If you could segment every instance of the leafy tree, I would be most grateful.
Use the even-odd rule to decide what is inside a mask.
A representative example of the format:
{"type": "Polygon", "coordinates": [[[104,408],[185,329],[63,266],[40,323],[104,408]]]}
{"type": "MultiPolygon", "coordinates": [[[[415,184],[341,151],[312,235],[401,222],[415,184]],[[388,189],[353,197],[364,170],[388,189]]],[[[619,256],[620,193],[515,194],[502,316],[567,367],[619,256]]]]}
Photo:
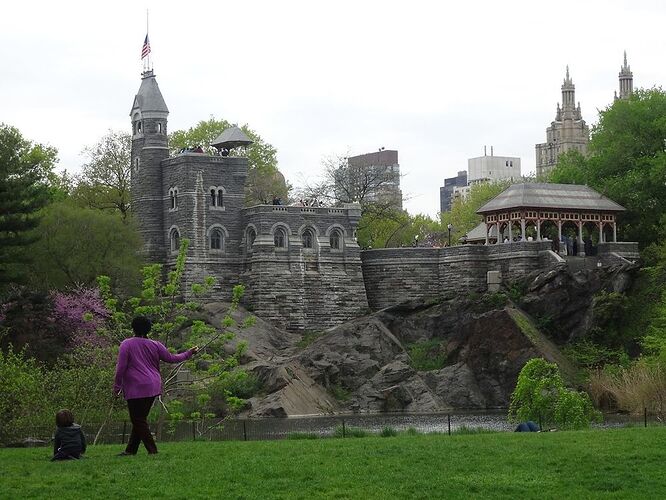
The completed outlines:
{"type": "Polygon", "coordinates": [[[666,219],[666,143],[666,93],[660,87],[647,90],[638,90],[628,99],[617,100],[600,112],[599,122],[592,130],[588,158],[573,154],[564,155],[551,175],[551,182],[568,183],[584,183],[589,185],[624,206],[628,211],[619,217],[620,229],[624,239],[640,242],[642,248],[664,239],[666,231],[663,223],[666,219]]]}
{"type": "MultiPolygon", "coordinates": [[[[246,124],[240,127],[243,131],[253,142],[248,148],[236,151],[237,156],[247,157],[249,165],[248,180],[246,186],[246,203],[250,205],[260,203],[271,203],[272,197],[278,197],[284,200],[288,199],[290,187],[287,183],[277,167],[277,150],[246,124]]],[[[228,121],[212,117],[207,120],[201,121],[195,126],[187,130],[179,130],[169,134],[169,142],[172,156],[184,148],[201,146],[205,152],[212,153],[216,150],[209,145],[225,130],[232,126],[228,121]]]]}
{"type": "Polygon", "coordinates": [[[465,199],[459,198],[454,200],[450,212],[442,212],[440,215],[441,227],[447,231],[447,239],[448,237],[448,224],[452,224],[451,237],[452,244],[456,244],[462,236],[466,234],[479,224],[484,219],[475,212],[489,201],[506,189],[510,185],[510,181],[499,181],[497,182],[491,182],[475,184],[471,187],[469,194],[465,199]]]}
{"type": "Polygon", "coordinates": [[[33,240],[35,234],[30,232],[38,223],[39,210],[49,201],[49,181],[53,176],[52,170],[56,160],[57,152],[53,148],[33,143],[23,138],[18,129],[0,123],[0,289],[12,281],[20,281],[24,278],[30,254],[24,251],[24,247],[33,240]]]}
{"type": "Polygon", "coordinates": [[[558,368],[555,363],[550,363],[541,358],[533,358],[526,363],[519,374],[516,387],[512,395],[509,412],[509,420],[516,422],[532,420],[538,422],[555,424],[562,427],[575,429],[589,427],[590,423],[601,419],[601,414],[593,408],[588,394],[566,389],[558,368]]]}
{"type": "Polygon", "coordinates": [[[29,251],[35,260],[30,272],[35,286],[48,289],[72,287],[81,284],[93,285],[98,275],[105,274],[112,276],[117,284],[126,290],[131,289],[138,280],[141,263],[137,255],[140,247],[140,239],[132,223],[123,223],[119,213],[111,213],[89,208],[78,208],[68,203],[53,203],[43,210],[43,216],[35,232],[35,243],[29,246],[29,251]]]}
{"type": "MultiPolygon", "coordinates": [[[[181,401],[174,399],[176,393],[182,396],[184,389],[194,393],[196,387],[205,381],[210,384],[228,380],[232,373],[242,371],[238,365],[247,348],[246,342],[238,342],[234,351],[229,355],[224,347],[234,336],[233,330],[253,325],[254,317],[244,317],[240,323],[237,319],[238,307],[245,288],[241,285],[234,286],[231,303],[227,313],[220,326],[214,326],[199,320],[187,319],[192,311],[196,311],[201,306],[195,301],[182,301],[182,279],[185,269],[186,255],[189,241],[183,238],[175,267],[164,276],[161,265],[150,265],[143,268],[144,279],[141,294],[122,301],[111,292],[111,280],[105,276],[99,278],[98,283],[107,308],[110,312],[107,335],[119,341],[131,334],[131,319],[136,315],[146,315],[152,319],[151,337],[162,342],[169,348],[199,345],[201,358],[207,361],[205,368],[198,369],[195,361],[182,362],[171,368],[165,368],[163,375],[162,410],[174,405],[174,411],[168,413],[178,419],[185,415],[181,409],[181,401]],[[178,376],[185,366],[196,376],[184,386],[178,376]],[[188,326],[189,333],[184,340],[182,334],[188,326]]],[[[219,395],[224,401],[226,411],[230,414],[242,407],[245,401],[222,384],[224,393],[219,395]]],[[[188,295],[198,296],[208,293],[214,284],[214,278],[208,277],[200,284],[194,284],[188,295]]],[[[160,411],[158,430],[159,435],[166,419],[166,412],[160,411]]],[[[220,423],[219,419],[208,427],[209,429],[220,423]]]]}
{"type": "Polygon", "coordinates": [[[396,211],[401,204],[401,200],[396,200],[392,187],[399,181],[400,175],[392,170],[392,166],[375,166],[369,167],[361,165],[350,164],[346,156],[333,156],[324,159],[322,163],[323,173],[321,180],[313,184],[307,185],[302,189],[303,198],[320,200],[332,205],[341,205],[347,203],[359,203],[364,211],[370,208],[376,213],[383,211],[389,212],[396,211]]]}
{"type": "Polygon", "coordinates": [[[72,195],[85,207],[119,212],[125,222],[129,216],[130,194],[131,136],[129,133],[109,131],[101,140],[94,145],[85,148],[82,153],[87,157],[87,161],[83,166],[81,174],[76,179],[77,183],[72,195]]]}
{"type": "Polygon", "coordinates": [[[22,351],[16,352],[11,347],[5,351],[0,350],[0,391],[0,443],[9,443],[13,437],[13,433],[17,427],[29,425],[42,424],[39,420],[43,415],[43,409],[46,405],[47,396],[42,386],[43,373],[41,368],[35,360],[27,358],[22,351]]]}

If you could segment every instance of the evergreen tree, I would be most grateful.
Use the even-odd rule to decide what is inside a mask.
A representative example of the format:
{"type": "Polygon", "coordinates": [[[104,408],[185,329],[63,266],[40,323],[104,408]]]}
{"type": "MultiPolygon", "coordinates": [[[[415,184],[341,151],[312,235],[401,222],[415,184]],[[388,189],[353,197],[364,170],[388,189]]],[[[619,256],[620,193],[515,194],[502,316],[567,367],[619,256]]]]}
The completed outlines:
{"type": "Polygon", "coordinates": [[[52,169],[56,159],[56,149],[33,143],[23,138],[18,129],[4,124],[0,124],[0,290],[9,283],[22,280],[28,258],[24,248],[35,236],[30,231],[38,225],[38,212],[49,200],[49,179],[53,174],[52,169]]]}

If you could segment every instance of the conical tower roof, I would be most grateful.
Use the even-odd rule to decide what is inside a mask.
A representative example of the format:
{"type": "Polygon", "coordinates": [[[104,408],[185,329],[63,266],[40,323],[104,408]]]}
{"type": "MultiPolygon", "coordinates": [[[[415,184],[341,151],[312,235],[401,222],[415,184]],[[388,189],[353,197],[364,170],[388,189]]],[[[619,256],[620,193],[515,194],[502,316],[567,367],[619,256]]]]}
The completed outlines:
{"type": "Polygon", "coordinates": [[[232,149],[241,146],[249,146],[254,142],[237,126],[235,125],[223,131],[211,144],[214,147],[221,149],[232,149]]]}
{"type": "Polygon", "coordinates": [[[135,97],[130,116],[138,109],[144,114],[149,113],[164,113],[168,114],[168,109],[161,93],[154,74],[152,70],[143,73],[142,81],[138,92],[135,97]]]}

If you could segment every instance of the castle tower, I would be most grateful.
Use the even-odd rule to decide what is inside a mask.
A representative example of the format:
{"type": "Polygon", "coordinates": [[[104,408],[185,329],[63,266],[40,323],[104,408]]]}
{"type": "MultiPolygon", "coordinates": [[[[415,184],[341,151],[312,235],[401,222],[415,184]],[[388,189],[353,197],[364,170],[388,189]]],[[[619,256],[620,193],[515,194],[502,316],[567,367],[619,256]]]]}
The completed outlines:
{"type": "Polygon", "coordinates": [[[130,114],[132,127],[131,170],[131,207],[138,223],[139,230],[144,242],[144,253],[150,262],[163,262],[166,254],[163,221],[164,199],[161,162],[169,156],[167,134],[167,125],[168,109],[163,98],[152,70],[145,70],[142,75],[141,85],[135,97],[130,114]]]}
{"type": "Polygon", "coordinates": [[[616,94],[615,98],[624,99],[628,99],[633,92],[633,75],[627,62],[626,50],[624,53],[624,63],[620,70],[619,77],[619,98],[617,94],[616,94]]]}
{"type": "Polygon", "coordinates": [[[589,129],[582,117],[580,103],[576,104],[575,95],[575,87],[569,73],[569,68],[567,65],[566,74],[561,88],[562,94],[562,107],[558,102],[555,119],[547,129],[547,143],[536,144],[536,168],[537,178],[544,178],[556,165],[560,154],[570,150],[576,150],[585,155],[587,151],[587,146],[589,139],[589,129]]]}

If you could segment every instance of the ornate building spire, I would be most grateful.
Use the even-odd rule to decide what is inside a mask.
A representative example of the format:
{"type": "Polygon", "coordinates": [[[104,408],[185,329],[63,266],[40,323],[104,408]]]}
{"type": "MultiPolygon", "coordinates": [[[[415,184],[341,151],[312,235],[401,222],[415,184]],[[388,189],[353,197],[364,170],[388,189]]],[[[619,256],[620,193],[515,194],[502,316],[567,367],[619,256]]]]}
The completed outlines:
{"type": "Polygon", "coordinates": [[[568,64],[566,70],[566,76],[564,80],[563,84],[561,88],[562,92],[562,114],[564,119],[569,118],[573,118],[575,111],[575,86],[570,77],[568,64]]]}
{"type": "Polygon", "coordinates": [[[627,62],[627,58],[626,51],[624,51],[624,62],[619,74],[619,99],[627,99],[633,92],[633,75],[627,62]]]}

